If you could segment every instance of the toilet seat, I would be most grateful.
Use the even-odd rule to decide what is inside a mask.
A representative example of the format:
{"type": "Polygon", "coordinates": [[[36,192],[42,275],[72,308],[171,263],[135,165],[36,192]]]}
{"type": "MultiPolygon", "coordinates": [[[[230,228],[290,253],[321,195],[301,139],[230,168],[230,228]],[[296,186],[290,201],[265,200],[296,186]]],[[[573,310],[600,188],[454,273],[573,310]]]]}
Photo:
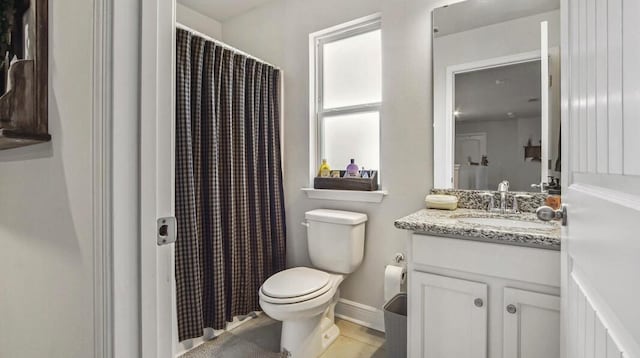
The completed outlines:
{"type": "Polygon", "coordinates": [[[264,282],[260,289],[260,297],[266,302],[277,304],[291,304],[306,301],[320,296],[328,292],[332,288],[331,275],[323,271],[305,267],[296,267],[279,272],[272,276],[264,282]]]}

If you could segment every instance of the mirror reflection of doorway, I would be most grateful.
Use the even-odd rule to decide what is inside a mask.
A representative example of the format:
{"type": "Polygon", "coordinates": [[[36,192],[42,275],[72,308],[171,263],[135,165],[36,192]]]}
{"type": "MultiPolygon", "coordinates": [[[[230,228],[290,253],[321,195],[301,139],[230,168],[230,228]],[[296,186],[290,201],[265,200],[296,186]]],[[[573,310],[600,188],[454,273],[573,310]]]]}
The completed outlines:
{"type": "Polygon", "coordinates": [[[525,146],[541,146],[540,63],[539,59],[485,68],[474,69],[455,74],[454,81],[455,151],[454,155],[457,172],[458,189],[494,190],[497,183],[503,180],[510,180],[512,190],[529,191],[532,183],[537,183],[540,177],[541,163],[533,158],[526,158],[525,146]]]}
{"type": "Polygon", "coordinates": [[[488,189],[488,166],[481,165],[483,159],[487,154],[487,136],[485,132],[477,133],[464,133],[456,134],[455,147],[455,162],[457,165],[456,177],[454,180],[457,184],[457,188],[462,189],[479,189],[483,190],[488,189]]]}
{"type": "Polygon", "coordinates": [[[482,160],[482,156],[486,156],[486,145],[487,137],[485,131],[480,133],[466,133],[456,134],[456,146],[455,150],[456,158],[456,163],[467,163],[479,164],[482,160]]]}

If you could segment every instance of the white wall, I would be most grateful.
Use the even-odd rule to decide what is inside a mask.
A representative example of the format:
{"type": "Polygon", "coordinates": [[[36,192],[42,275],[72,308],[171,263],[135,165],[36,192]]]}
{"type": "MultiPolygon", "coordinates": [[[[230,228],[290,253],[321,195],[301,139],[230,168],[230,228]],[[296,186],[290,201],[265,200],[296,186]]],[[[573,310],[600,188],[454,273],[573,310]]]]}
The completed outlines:
{"type": "Polygon", "coordinates": [[[0,152],[0,357],[71,357],[84,358],[93,356],[93,274],[91,159],[93,1],[57,0],[50,2],[49,55],[49,129],[54,139],[49,143],[0,152]]]}
{"type": "Polygon", "coordinates": [[[190,8],[177,2],[176,5],[176,21],[206,35],[218,40],[222,40],[222,25],[217,21],[190,8]]]}
{"type": "Polygon", "coordinates": [[[530,185],[540,181],[540,162],[533,162],[529,159],[524,161],[524,147],[530,138],[533,145],[539,145],[541,134],[541,118],[517,118],[519,119],[482,121],[469,121],[456,123],[456,134],[484,132],[487,134],[487,154],[489,162],[488,170],[488,189],[497,190],[497,184],[504,179],[509,180],[511,191],[531,191],[530,185]]]}
{"type": "Polygon", "coordinates": [[[360,269],[348,277],[341,287],[341,294],[344,298],[379,308],[383,305],[383,269],[396,252],[404,250],[407,233],[394,228],[393,221],[423,207],[425,195],[432,186],[431,38],[430,10],[444,2],[420,0],[385,1],[381,0],[276,0],[223,23],[223,40],[233,46],[280,66],[284,72],[285,99],[284,120],[284,175],[286,204],[289,266],[309,265],[305,230],[300,224],[303,220],[305,211],[316,208],[327,208],[357,211],[368,213],[365,258],[360,269]],[[383,100],[381,124],[381,158],[382,186],[390,192],[381,204],[368,204],[307,199],[300,189],[309,185],[309,97],[309,33],[378,12],[382,14],[383,78],[383,100]]]}
{"type": "MultiPolygon", "coordinates": [[[[559,47],[560,37],[560,14],[557,10],[513,20],[445,36],[439,37],[434,40],[434,118],[436,118],[436,126],[444,124],[444,118],[446,110],[446,69],[450,66],[540,50],[540,21],[549,21],[549,47],[559,47]]],[[[553,113],[559,112],[559,86],[555,86],[551,93],[552,99],[550,105],[553,113]]],[[[444,136],[437,134],[445,130],[436,128],[436,134],[434,138],[434,147],[439,148],[446,147],[444,136]]],[[[554,138],[550,144],[554,149],[552,155],[555,162],[559,124],[552,125],[554,138]]],[[[552,65],[555,79],[559,79],[559,68],[557,59],[552,65]]],[[[560,116],[554,114],[554,119],[560,116]]]]}

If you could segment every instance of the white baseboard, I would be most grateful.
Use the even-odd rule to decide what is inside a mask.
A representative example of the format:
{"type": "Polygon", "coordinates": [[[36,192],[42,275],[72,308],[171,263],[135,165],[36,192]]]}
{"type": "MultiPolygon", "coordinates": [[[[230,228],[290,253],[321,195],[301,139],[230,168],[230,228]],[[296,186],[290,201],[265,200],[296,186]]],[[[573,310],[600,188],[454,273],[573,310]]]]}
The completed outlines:
{"type": "Polygon", "coordinates": [[[335,316],[342,319],[379,331],[384,332],[384,314],[382,310],[356,302],[341,298],[340,297],[335,309],[335,316]]]}

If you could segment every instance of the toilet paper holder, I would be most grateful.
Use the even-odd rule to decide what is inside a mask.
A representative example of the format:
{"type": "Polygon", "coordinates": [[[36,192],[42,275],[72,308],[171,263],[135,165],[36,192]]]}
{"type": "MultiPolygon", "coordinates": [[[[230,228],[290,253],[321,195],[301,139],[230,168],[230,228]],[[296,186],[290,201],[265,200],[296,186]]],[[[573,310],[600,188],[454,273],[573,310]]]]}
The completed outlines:
{"type": "Polygon", "coordinates": [[[405,255],[402,253],[396,253],[393,259],[393,262],[397,264],[403,263],[405,260],[405,255]]]}

